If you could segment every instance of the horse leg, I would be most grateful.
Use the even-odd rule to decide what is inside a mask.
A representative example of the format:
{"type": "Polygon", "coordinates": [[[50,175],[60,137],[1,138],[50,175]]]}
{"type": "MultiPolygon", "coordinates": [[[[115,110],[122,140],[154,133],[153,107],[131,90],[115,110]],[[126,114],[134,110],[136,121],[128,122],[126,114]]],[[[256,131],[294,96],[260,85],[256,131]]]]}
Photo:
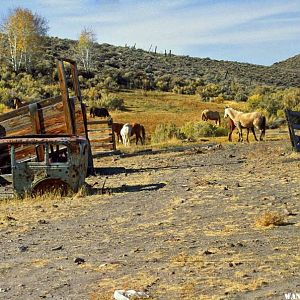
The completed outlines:
{"type": "Polygon", "coordinates": [[[232,131],[230,131],[228,135],[228,141],[231,142],[232,142],[232,131]]]}
{"type": "Polygon", "coordinates": [[[254,127],[251,127],[251,130],[256,141],[258,141],[257,137],[256,136],[254,127]]]}
{"type": "Polygon", "coordinates": [[[242,142],[243,142],[242,127],[239,121],[236,126],[239,132],[239,140],[237,141],[242,142]]]}
{"type": "Polygon", "coordinates": [[[250,129],[248,127],[247,129],[247,133],[246,140],[248,144],[249,142],[249,133],[250,129]]]}

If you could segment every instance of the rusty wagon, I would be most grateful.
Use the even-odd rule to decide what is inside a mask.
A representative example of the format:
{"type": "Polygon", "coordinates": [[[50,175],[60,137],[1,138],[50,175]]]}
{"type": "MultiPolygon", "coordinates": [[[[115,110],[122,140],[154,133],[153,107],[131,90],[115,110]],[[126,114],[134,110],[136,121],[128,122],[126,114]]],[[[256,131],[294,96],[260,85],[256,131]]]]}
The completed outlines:
{"type": "MultiPolygon", "coordinates": [[[[51,98],[35,102],[0,116],[0,187],[6,189],[9,184],[13,187],[13,193],[22,196],[27,192],[42,191],[48,189],[68,187],[75,192],[82,185],[87,174],[93,172],[93,160],[88,135],[85,106],[82,102],[77,72],[76,62],[68,59],[59,59],[57,63],[61,95],[51,98]],[[70,97],[68,87],[64,62],[68,62],[70,65],[72,84],[75,96],[70,97]]],[[[0,193],[4,194],[3,189],[0,193]]]]}

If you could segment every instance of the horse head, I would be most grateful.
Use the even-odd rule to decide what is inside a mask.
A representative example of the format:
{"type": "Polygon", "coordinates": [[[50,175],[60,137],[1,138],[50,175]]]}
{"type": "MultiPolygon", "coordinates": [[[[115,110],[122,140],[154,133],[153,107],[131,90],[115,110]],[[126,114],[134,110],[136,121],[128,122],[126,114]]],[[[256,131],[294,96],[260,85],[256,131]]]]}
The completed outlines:
{"type": "Polygon", "coordinates": [[[230,117],[229,116],[228,112],[229,108],[229,107],[226,106],[224,112],[224,118],[230,117]]]}

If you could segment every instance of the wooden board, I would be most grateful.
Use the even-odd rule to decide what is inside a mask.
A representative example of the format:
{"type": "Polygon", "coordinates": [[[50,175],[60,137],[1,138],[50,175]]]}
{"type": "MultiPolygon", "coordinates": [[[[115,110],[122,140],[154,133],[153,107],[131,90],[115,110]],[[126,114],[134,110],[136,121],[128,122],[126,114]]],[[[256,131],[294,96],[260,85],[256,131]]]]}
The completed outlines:
{"type": "Polygon", "coordinates": [[[88,134],[90,142],[93,155],[94,156],[105,153],[106,152],[110,152],[116,150],[114,135],[112,131],[112,120],[110,117],[109,119],[101,120],[90,120],[87,122],[88,128],[88,134]]]}

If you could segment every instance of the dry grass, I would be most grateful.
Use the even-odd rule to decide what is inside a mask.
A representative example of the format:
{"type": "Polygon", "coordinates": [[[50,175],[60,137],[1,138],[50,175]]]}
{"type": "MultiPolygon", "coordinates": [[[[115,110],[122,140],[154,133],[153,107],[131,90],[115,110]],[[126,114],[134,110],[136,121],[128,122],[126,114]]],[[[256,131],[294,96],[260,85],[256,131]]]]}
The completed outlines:
{"type": "Polygon", "coordinates": [[[52,192],[34,197],[30,197],[28,196],[23,199],[16,198],[10,199],[0,200],[0,207],[1,211],[0,216],[0,229],[13,225],[14,225],[17,231],[21,231],[23,232],[29,229],[31,224],[38,222],[41,220],[52,220],[75,217],[79,214],[84,214],[95,201],[98,204],[107,202],[106,197],[102,197],[100,202],[95,196],[88,197],[89,200],[82,201],[82,198],[75,195],[72,197],[62,197],[57,193],[50,193],[52,192]],[[81,207],[80,212],[78,211],[78,207],[81,207]]]}
{"type": "Polygon", "coordinates": [[[279,226],[284,224],[284,215],[281,214],[277,212],[266,212],[260,216],[256,218],[255,223],[256,227],[264,227],[275,226],[279,226]]]}
{"type": "MultiPolygon", "coordinates": [[[[157,125],[163,123],[169,123],[171,122],[180,127],[187,122],[191,121],[193,122],[200,121],[201,111],[207,108],[219,111],[222,117],[223,115],[225,104],[240,109],[245,109],[245,103],[227,102],[223,104],[200,101],[197,95],[180,95],[171,93],[134,91],[129,92],[120,92],[116,94],[123,99],[128,110],[124,112],[118,111],[111,112],[114,121],[123,123],[130,122],[128,123],[137,122],[142,123],[146,128],[146,133],[151,134],[157,125]]],[[[223,123],[227,123],[227,121],[223,121],[223,123]]]]}

